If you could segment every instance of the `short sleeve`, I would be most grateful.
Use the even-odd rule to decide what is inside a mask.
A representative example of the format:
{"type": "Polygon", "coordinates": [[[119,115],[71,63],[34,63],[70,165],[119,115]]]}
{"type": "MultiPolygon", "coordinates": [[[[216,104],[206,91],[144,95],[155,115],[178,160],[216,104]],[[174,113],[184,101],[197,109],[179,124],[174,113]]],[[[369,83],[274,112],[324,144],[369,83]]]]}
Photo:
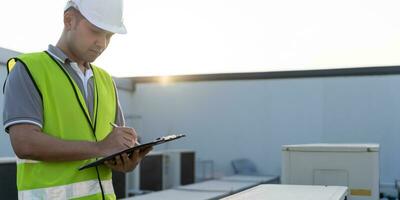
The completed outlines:
{"type": "Polygon", "coordinates": [[[117,124],[119,126],[125,126],[125,120],[122,109],[120,104],[119,97],[115,82],[114,83],[115,90],[116,96],[116,111],[115,124],[117,124]]]}
{"type": "Polygon", "coordinates": [[[4,99],[3,120],[3,124],[6,132],[8,133],[9,127],[16,124],[27,123],[36,125],[42,128],[43,120],[43,109],[42,100],[39,92],[35,86],[26,68],[22,62],[17,61],[14,68],[9,74],[6,80],[4,87],[4,99]]]}

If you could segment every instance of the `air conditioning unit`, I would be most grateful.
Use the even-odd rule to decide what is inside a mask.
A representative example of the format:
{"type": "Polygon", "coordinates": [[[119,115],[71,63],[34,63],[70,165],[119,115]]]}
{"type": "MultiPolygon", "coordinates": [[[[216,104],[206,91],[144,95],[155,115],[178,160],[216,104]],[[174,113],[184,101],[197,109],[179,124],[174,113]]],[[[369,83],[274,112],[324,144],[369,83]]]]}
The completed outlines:
{"type": "Polygon", "coordinates": [[[14,157],[4,157],[0,158],[0,178],[1,176],[0,183],[0,191],[2,199],[18,199],[18,194],[16,180],[17,180],[16,175],[16,158],[14,157]]]}
{"type": "Polygon", "coordinates": [[[167,173],[166,174],[167,178],[166,189],[175,187],[194,183],[195,179],[195,152],[190,150],[167,150],[162,152],[167,156],[168,160],[166,168],[167,173]]]}
{"type": "Polygon", "coordinates": [[[148,154],[134,171],[128,174],[128,190],[131,193],[139,193],[142,191],[157,191],[172,188],[183,185],[194,183],[195,177],[195,152],[191,150],[165,150],[161,151],[155,151],[148,154]]]}
{"type": "Polygon", "coordinates": [[[311,185],[346,186],[349,188],[349,193],[348,200],[375,200],[379,199],[379,144],[306,144],[304,145],[284,145],[282,148],[282,184],[311,185]]]}
{"type": "Polygon", "coordinates": [[[128,175],[125,173],[116,171],[112,171],[112,181],[115,194],[117,199],[128,197],[128,193],[127,184],[128,175]]]}

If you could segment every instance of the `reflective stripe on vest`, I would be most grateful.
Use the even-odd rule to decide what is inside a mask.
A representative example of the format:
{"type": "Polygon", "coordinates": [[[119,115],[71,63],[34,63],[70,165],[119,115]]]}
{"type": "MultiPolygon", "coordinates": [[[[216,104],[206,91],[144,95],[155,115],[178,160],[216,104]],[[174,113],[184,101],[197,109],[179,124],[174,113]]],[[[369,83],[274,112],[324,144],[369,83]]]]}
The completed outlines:
{"type": "Polygon", "coordinates": [[[16,158],[16,162],[17,164],[28,163],[38,163],[41,161],[33,160],[25,159],[21,159],[17,157],[16,158]]]}
{"type": "MultiPolygon", "coordinates": [[[[64,200],[68,199],[84,197],[90,195],[96,194],[101,192],[98,180],[90,180],[88,181],[80,182],[67,185],[45,188],[29,190],[19,191],[18,194],[18,199],[21,200],[44,199],[55,199],[64,200]]],[[[113,194],[114,192],[111,179],[105,181],[101,181],[105,194],[113,194]]]]}

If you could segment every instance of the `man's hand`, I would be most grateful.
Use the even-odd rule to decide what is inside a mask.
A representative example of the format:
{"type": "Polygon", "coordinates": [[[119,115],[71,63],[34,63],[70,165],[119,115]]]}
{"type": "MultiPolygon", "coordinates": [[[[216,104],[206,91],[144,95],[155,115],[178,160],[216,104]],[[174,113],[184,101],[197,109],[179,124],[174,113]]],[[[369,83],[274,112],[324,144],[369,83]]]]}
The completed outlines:
{"type": "Polygon", "coordinates": [[[134,146],[136,141],[137,141],[137,136],[136,132],[133,128],[123,127],[114,127],[111,133],[103,140],[99,142],[98,143],[99,150],[100,154],[100,156],[107,156],[111,154],[134,146]]]}
{"type": "Polygon", "coordinates": [[[122,156],[116,156],[115,161],[106,161],[105,164],[110,168],[115,171],[124,172],[128,172],[132,171],[143,158],[145,155],[149,153],[152,149],[152,147],[148,147],[148,148],[141,150],[137,150],[135,151],[129,156],[125,153],[122,154],[122,156]]]}

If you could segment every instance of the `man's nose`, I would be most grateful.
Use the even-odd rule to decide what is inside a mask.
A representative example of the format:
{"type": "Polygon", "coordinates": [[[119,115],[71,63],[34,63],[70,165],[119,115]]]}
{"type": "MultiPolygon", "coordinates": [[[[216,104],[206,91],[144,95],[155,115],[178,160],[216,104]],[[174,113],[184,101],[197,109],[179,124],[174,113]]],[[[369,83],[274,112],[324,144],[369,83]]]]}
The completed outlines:
{"type": "Polygon", "coordinates": [[[107,45],[107,38],[105,37],[100,37],[98,38],[97,38],[96,42],[96,46],[101,49],[98,50],[102,50],[101,51],[105,49],[107,45]]]}

